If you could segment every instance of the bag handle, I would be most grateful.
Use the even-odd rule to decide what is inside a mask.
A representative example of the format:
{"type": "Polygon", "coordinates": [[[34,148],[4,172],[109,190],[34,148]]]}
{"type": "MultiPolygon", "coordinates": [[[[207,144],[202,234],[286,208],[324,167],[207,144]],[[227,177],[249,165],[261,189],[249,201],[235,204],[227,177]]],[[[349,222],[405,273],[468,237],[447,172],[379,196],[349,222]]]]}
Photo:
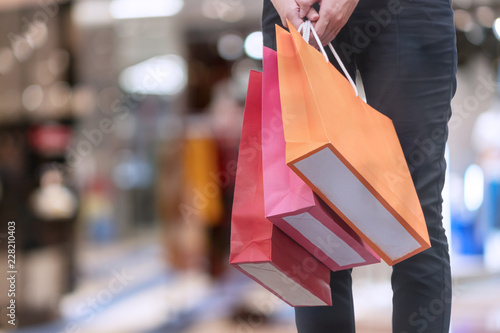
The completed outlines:
{"type": "MultiPolygon", "coordinates": [[[[305,20],[299,27],[298,32],[301,33],[304,29],[302,36],[307,43],[309,43],[310,37],[310,33],[312,32],[315,39],[321,51],[327,62],[330,62],[324,48],[310,20],[305,20]]],[[[358,96],[358,90],[354,82],[339,56],[338,55],[331,42],[328,45],[331,51],[344,73],[346,77],[352,86],[355,92],[356,96],[358,96]]]]}

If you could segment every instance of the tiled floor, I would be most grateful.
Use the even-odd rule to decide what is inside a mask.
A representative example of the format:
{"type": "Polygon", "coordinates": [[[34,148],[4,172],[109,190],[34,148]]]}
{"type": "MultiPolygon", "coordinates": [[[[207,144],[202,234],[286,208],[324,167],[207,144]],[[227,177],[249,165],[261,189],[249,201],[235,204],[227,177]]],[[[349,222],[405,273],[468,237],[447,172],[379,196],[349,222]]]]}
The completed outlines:
{"type": "MultiPolygon", "coordinates": [[[[162,260],[162,251],[153,235],[140,239],[104,247],[90,247],[82,249],[80,258],[81,268],[81,282],[75,292],[65,297],[61,305],[61,320],[47,325],[16,331],[23,333],[42,333],[69,332],[75,327],[82,333],[256,333],[291,333],[296,332],[293,322],[293,310],[235,270],[230,270],[223,280],[214,282],[202,274],[172,272],[162,260]],[[251,310],[235,317],[239,309],[251,310]]],[[[455,281],[452,333],[500,333],[500,276],[484,275],[480,276],[461,277],[455,281]]],[[[391,292],[389,283],[390,269],[384,264],[355,270],[353,279],[357,327],[357,333],[390,333],[391,307],[391,292]]]]}

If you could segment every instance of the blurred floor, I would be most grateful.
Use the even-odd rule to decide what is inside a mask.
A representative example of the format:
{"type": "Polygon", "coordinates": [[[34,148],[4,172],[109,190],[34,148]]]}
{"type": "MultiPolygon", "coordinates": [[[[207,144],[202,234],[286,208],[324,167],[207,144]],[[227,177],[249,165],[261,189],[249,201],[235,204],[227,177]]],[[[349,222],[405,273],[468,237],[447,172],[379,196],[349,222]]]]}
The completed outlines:
{"type": "MultiPolygon", "coordinates": [[[[247,333],[291,333],[296,332],[293,322],[293,310],[235,270],[228,269],[227,274],[217,283],[204,274],[174,272],[167,267],[156,234],[149,234],[132,240],[105,246],[82,246],[79,251],[80,272],[82,279],[75,292],[65,297],[61,305],[62,319],[57,322],[28,329],[20,329],[15,332],[32,333],[78,332],[83,333],[212,333],[247,333]]],[[[454,284],[454,303],[452,333],[489,333],[500,332],[500,278],[483,275],[457,279],[454,284]]],[[[384,263],[376,266],[361,268],[354,271],[354,290],[358,333],[390,333],[391,293],[389,281],[390,269],[384,263]]]]}

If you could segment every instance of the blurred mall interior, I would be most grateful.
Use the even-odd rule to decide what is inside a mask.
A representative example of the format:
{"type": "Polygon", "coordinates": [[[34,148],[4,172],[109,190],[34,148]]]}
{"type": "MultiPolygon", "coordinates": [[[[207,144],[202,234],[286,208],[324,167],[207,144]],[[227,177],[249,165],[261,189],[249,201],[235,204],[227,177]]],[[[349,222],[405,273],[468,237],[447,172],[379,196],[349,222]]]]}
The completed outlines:
{"type": "MultiPolygon", "coordinates": [[[[7,244],[10,222],[15,222],[16,256],[16,332],[136,333],[141,332],[295,332],[292,309],[228,265],[230,215],[237,155],[249,70],[260,70],[262,36],[260,30],[261,1],[223,0],[1,0],[0,7],[0,269],[7,273],[7,244]]],[[[458,90],[454,100],[447,154],[449,171],[444,192],[444,219],[451,242],[454,283],[453,333],[481,333],[500,332],[500,154],[500,102],[498,86],[498,63],[500,52],[500,0],[454,0],[459,55],[458,90]]],[[[391,311],[390,268],[384,263],[353,270],[358,333],[389,332],[391,311]]],[[[0,278],[0,326],[5,332],[14,328],[8,323],[9,281],[0,278]]]]}

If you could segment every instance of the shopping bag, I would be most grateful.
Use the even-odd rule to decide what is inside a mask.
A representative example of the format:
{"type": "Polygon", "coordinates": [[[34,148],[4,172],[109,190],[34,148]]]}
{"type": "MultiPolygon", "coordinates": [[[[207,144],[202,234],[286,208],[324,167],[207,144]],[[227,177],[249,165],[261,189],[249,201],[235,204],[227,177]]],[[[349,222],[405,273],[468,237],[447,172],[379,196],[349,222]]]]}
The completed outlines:
{"type": "Polygon", "coordinates": [[[326,54],[323,55],[307,43],[290,23],[290,33],[277,26],[278,69],[283,119],[289,119],[284,125],[286,145],[286,163],[301,178],[390,265],[397,263],[429,247],[430,243],[424,217],[393,123],[389,118],[372,108],[359,97],[348,80],[341,75],[332,64],[325,61],[326,54]]]}
{"type": "Polygon", "coordinates": [[[292,306],[308,306],[331,305],[331,293],[329,285],[330,277],[330,270],[294,241],[265,218],[262,179],[262,166],[260,122],[261,105],[262,73],[251,71],[247,96],[237,169],[231,224],[230,263],[235,267],[292,306]]]}
{"type": "Polygon", "coordinates": [[[265,209],[266,217],[288,235],[311,253],[333,271],[380,262],[379,256],[329,207],[318,197],[314,193],[309,186],[286,165],[286,153],[279,93],[277,54],[274,50],[264,47],[263,54],[262,113],[262,141],[263,181],[265,209]]]}

